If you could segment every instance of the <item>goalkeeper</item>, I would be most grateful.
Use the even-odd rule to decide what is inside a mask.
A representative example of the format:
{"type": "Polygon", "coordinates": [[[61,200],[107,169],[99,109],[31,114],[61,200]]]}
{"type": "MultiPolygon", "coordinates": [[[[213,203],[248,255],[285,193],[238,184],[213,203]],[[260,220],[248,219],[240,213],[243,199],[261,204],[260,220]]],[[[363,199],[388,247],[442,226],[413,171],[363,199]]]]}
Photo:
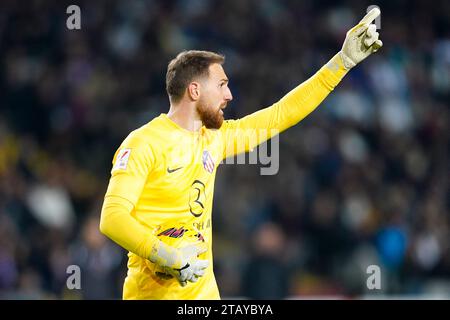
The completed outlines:
{"type": "Polygon", "coordinates": [[[140,128],[130,133],[120,146],[114,156],[112,170],[101,213],[100,231],[128,251],[128,272],[124,282],[123,299],[221,299],[213,271],[212,240],[212,206],[215,176],[218,164],[226,157],[248,151],[273,136],[273,132],[281,132],[298,123],[320,104],[350,70],[382,46],[373,21],[381,12],[375,7],[354,27],[348,31],[341,50],[313,76],[295,88],[271,106],[237,120],[224,120],[222,111],[232,99],[227,77],[223,69],[224,56],[206,51],[184,51],[169,63],[166,78],[166,87],[170,102],[170,108],[167,114],[162,114],[140,128]],[[198,244],[189,244],[180,248],[174,248],[161,241],[153,232],[159,225],[181,224],[199,229],[206,241],[198,244]],[[158,277],[154,271],[156,267],[164,269],[172,278],[158,277]],[[266,130],[270,134],[259,138],[258,130],[266,130]],[[205,258],[198,258],[201,253],[205,258]]]}

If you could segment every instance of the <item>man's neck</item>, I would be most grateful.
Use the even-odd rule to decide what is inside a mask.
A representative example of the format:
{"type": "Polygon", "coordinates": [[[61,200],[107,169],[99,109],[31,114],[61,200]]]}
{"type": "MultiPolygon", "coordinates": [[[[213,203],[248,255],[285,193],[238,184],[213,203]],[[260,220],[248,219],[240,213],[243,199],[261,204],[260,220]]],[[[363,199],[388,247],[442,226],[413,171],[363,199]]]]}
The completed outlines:
{"type": "Polygon", "coordinates": [[[202,121],[198,117],[197,113],[195,110],[195,106],[178,104],[178,105],[171,104],[169,111],[167,114],[168,118],[174,122],[181,127],[189,131],[195,132],[199,131],[202,126],[202,121]]]}

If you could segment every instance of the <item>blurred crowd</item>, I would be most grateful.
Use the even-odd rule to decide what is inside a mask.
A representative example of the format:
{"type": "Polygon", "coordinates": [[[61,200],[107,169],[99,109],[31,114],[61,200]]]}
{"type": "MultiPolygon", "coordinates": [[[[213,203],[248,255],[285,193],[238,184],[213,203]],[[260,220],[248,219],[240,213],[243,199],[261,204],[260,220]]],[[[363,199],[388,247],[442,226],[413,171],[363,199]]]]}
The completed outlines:
{"type": "MultiPolygon", "coordinates": [[[[310,77],[340,49],[347,30],[357,23],[371,3],[364,1],[189,0],[77,1],[36,0],[24,3],[8,0],[0,2],[0,299],[120,299],[126,270],[126,252],[98,232],[101,205],[109,178],[113,153],[129,132],[169,109],[165,87],[165,73],[168,61],[183,49],[212,50],[226,55],[225,67],[234,99],[226,110],[225,118],[238,118],[272,104],[298,84],[310,77]],[[81,30],[66,29],[67,5],[78,4],[81,9],[81,30]],[[81,290],[69,290],[66,285],[69,265],[79,265],[81,272],[81,290]]],[[[450,1],[407,1],[378,1],[382,11],[380,36],[385,47],[351,71],[322,105],[301,123],[280,135],[279,174],[261,177],[259,165],[222,165],[217,174],[213,215],[214,267],[222,296],[264,299],[315,297],[361,297],[373,295],[400,296],[428,296],[450,298],[450,190],[449,185],[450,1]],[[381,290],[368,290],[366,283],[369,265],[379,265],[381,272],[381,290]]]]}

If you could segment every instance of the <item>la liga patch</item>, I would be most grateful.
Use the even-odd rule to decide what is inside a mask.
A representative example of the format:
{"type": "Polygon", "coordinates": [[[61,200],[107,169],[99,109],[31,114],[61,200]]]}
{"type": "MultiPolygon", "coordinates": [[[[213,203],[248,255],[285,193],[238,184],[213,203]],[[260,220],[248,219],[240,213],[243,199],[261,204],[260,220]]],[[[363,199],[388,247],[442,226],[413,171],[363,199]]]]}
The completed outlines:
{"type": "Polygon", "coordinates": [[[127,167],[128,161],[131,153],[131,149],[130,148],[126,148],[120,150],[116,159],[116,162],[114,166],[113,170],[125,170],[127,167]]]}

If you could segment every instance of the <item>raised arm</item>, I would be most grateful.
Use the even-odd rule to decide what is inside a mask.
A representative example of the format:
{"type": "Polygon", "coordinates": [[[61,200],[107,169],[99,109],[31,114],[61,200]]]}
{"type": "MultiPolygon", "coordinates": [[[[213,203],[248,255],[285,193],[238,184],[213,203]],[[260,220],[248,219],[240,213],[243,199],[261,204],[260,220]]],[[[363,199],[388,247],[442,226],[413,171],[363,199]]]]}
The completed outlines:
{"type": "Polygon", "coordinates": [[[379,8],[374,8],[354,27],[348,31],[342,49],[316,73],[310,78],[295,88],[271,106],[256,112],[238,120],[229,120],[224,122],[221,131],[224,142],[223,158],[244,152],[250,151],[256,146],[277,134],[296,124],[317,108],[320,104],[345,76],[348,71],[380,48],[382,44],[375,27],[371,22],[380,14],[379,8]]]}

